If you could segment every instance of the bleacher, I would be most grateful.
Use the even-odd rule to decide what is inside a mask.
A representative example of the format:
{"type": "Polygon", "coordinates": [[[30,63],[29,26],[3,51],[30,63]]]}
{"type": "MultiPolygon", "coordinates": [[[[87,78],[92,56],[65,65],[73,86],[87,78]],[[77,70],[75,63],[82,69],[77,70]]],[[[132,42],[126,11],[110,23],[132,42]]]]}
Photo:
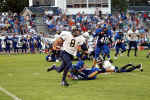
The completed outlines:
{"type": "Polygon", "coordinates": [[[150,6],[129,6],[128,9],[129,11],[140,12],[150,12],[150,6]]]}

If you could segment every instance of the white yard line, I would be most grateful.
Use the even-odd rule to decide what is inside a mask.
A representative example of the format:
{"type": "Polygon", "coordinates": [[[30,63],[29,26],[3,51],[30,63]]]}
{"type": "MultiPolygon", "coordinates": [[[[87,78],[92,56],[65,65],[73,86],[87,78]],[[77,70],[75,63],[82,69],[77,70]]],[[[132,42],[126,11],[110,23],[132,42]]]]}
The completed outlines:
{"type": "Polygon", "coordinates": [[[0,91],[1,91],[9,96],[14,100],[23,100],[21,99],[20,99],[16,96],[5,89],[0,86],[0,91]]]}

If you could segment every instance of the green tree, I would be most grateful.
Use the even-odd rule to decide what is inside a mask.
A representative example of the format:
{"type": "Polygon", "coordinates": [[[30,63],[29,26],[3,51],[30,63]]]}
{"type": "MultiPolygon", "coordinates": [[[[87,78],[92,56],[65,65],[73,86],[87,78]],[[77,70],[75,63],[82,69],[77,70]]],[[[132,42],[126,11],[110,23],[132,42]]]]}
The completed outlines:
{"type": "Polygon", "coordinates": [[[119,9],[123,11],[127,11],[126,10],[128,7],[128,1],[126,0],[112,0],[112,9],[119,9]]]}
{"type": "Polygon", "coordinates": [[[23,7],[27,7],[29,5],[28,0],[7,0],[8,4],[8,9],[13,12],[17,12],[19,13],[25,8],[23,7]]]}
{"type": "Polygon", "coordinates": [[[8,10],[8,5],[6,0],[0,0],[0,12],[7,12],[8,10]]]}
{"type": "Polygon", "coordinates": [[[29,4],[28,1],[30,0],[0,0],[0,12],[8,12],[8,11],[20,13],[24,8],[25,6],[26,8],[29,4]]]}

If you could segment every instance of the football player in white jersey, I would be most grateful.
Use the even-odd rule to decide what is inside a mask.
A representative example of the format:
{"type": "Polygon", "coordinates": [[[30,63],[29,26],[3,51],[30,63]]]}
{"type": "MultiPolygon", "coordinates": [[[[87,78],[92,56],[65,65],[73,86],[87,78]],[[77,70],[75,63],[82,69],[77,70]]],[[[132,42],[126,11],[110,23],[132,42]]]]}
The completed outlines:
{"type": "Polygon", "coordinates": [[[142,64],[139,64],[135,66],[136,65],[131,64],[127,64],[122,67],[118,68],[120,67],[115,66],[111,63],[114,63],[110,60],[107,60],[103,61],[102,57],[99,57],[97,60],[98,67],[102,68],[103,70],[104,68],[106,72],[115,72],[119,73],[126,72],[131,72],[137,69],[142,72],[143,71],[142,64]]]}
{"type": "Polygon", "coordinates": [[[73,56],[76,56],[77,52],[77,51],[81,49],[81,44],[82,46],[83,42],[80,38],[79,36],[81,32],[80,31],[80,30],[75,27],[74,28],[73,30],[72,28],[72,33],[67,31],[64,31],[60,34],[60,38],[56,40],[56,41],[53,46],[57,48],[61,48],[62,49],[61,52],[60,57],[61,55],[62,63],[60,67],[56,67],[56,65],[54,65],[48,68],[47,72],[48,70],[48,72],[52,70],[56,70],[58,73],[62,73],[60,72],[64,71],[63,74],[62,82],[61,85],[64,86],[69,86],[69,85],[66,80],[67,72],[68,74],[69,69],[72,65],[73,56]],[[63,46],[57,45],[60,43],[57,41],[63,41],[63,46]]]}

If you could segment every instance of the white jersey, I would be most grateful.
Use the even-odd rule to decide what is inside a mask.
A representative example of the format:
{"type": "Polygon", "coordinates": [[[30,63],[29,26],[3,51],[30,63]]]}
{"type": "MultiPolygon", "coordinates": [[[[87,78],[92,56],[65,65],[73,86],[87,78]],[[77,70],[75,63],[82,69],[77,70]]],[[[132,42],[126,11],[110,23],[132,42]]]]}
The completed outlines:
{"type": "Polygon", "coordinates": [[[75,37],[70,33],[72,32],[64,31],[60,34],[60,36],[64,41],[62,49],[63,50],[70,54],[74,56],[76,56],[77,52],[77,46],[84,44],[83,43],[82,39],[78,36],[79,37],[75,37]]]}
{"type": "Polygon", "coordinates": [[[108,69],[115,70],[115,66],[110,63],[110,61],[106,61],[108,60],[104,61],[103,67],[106,69],[108,69]]]}
{"type": "Polygon", "coordinates": [[[80,35],[79,37],[82,42],[85,43],[86,43],[86,38],[83,37],[83,35],[80,35]]]}

